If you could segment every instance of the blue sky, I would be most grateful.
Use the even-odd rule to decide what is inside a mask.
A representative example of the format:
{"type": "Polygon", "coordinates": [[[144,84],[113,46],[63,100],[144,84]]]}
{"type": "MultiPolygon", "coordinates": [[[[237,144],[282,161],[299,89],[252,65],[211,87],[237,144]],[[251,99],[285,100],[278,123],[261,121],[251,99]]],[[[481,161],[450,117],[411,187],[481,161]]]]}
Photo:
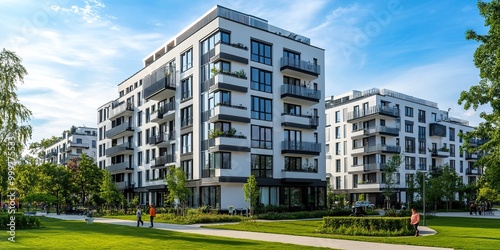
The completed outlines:
{"type": "Polygon", "coordinates": [[[141,68],[143,59],[217,4],[268,20],[270,24],[311,38],[311,44],[325,49],[326,96],[337,95],[355,89],[386,88],[436,102],[443,111],[451,108],[450,115],[470,121],[472,126],[481,122],[477,111],[465,111],[457,103],[460,92],[479,82],[478,71],[473,64],[473,55],[478,43],[465,40],[465,31],[472,28],[481,33],[487,32],[483,20],[478,13],[475,0],[459,1],[405,1],[401,0],[359,1],[322,0],[234,1],[123,1],[89,0],[85,1],[53,0],[35,1],[1,0],[0,5],[0,47],[15,51],[23,58],[23,63],[29,73],[18,92],[21,100],[33,113],[34,142],[58,134],[74,125],[96,127],[96,109],[107,101],[117,98],[117,85],[141,68]]]}

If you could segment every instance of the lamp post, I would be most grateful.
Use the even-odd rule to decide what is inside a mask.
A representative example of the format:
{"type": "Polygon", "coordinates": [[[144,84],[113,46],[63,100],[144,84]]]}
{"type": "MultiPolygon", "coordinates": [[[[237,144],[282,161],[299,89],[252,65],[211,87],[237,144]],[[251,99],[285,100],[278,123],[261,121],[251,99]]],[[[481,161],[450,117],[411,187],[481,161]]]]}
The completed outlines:
{"type": "Polygon", "coordinates": [[[422,180],[423,192],[423,226],[426,226],[426,213],[425,196],[425,178],[426,172],[422,171],[422,178],[423,182],[422,180]]]}

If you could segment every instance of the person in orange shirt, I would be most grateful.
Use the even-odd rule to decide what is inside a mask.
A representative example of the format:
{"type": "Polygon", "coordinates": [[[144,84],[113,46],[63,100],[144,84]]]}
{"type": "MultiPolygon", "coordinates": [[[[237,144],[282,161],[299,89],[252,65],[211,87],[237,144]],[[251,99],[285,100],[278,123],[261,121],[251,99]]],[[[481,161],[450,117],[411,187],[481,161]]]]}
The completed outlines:
{"type": "Polygon", "coordinates": [[[150,204],[149,215],[150,213],[150,218],[151,226],[148,228],[152,228],[153,226],[154,217],[156,216],[156,212],[154,207],[153,204],[150,204]]]}
{"type": "Polygon", "coordinates": [[[415,233],[415,236],[419,236],[419,234],[418,225],[420,220],[420,216],[417,212],[415,208],[412,208],[412,211],[411,220],[410,224],[413,225],[415,233]]]}

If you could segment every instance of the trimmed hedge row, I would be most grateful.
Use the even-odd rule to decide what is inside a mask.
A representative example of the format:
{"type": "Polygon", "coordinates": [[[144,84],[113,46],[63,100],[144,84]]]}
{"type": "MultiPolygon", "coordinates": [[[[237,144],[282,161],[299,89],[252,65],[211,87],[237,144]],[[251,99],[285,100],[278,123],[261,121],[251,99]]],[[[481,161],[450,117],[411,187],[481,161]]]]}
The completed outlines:
{"type": "Polygon", "coordinates": [[[263,214],[256,215],[258,219],[273,220],[295,219],[312,218],[321,218],[327,216],[347,216],[351,214],[351,210],[319,210],[315,211],[311,211],[291,212],[282,213],[274,212],[270,212],[263,214]]]}
{"type": "Polygon", "coordinates": [[[348,235],[367,236],[409,236],[414,235],[413,228],[410,224],[410,218],[392,217],[324,217],[320,232],[324,233],[348,235]]]}
{"type": "Polygon", "coordinates": [[[0,216],[0,230],[9,230],[10,228],[11,227],[7,225],[11,223],[11,216],[15,216],[15,228],[16,230],[20,229],[24,229],[39,228],[41,223],[40,218],[32,216],[25,216],[24,214],[20,213],[11,214],[5,213],[1,213],[0,216]]]}

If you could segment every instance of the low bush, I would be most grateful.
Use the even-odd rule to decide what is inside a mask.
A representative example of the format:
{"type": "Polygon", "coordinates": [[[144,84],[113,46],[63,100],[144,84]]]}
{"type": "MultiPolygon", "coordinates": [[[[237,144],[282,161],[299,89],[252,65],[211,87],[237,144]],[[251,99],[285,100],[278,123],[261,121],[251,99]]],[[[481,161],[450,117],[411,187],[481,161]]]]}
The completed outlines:
{"type": "Polygon", "coordinates": [[[210,213],[189,212],[191,210],[188,210],[188,214],[185,216],[177,216],[173,213],[161,214],[157,214],[157,218],[162,220],[171,221],[181,224],[186,224],[209,223],[233,222],[239,222],[246,219],[246,217],[225,215],[210,213]]]}
{"type": "Polygon", "coordinates": [[[409,236],[414,234],[409,218],[381,217],[324,217],[322,225],[318,232],[324,233],[361,236],[409,236]]]}
{"type": "Polygon", "coordinates": [[[411,210],[385,210],[384,218],[385,217],[407,217],[409,218],[412,214],[411,210]]]}
{"type": "Polygon", "coordinates": [[[263,214],[256,215],[258,219],[273,220],[295,219],[310,218],[321,218],[327,216],[347,216],[351,214],[351,210],[318,210],[316,211],[312,211],[290,212],[284,212],[280,213],[276,212],[270,212],[263,214]]]}
{"type": "Polygon", "coordinates": [[[0,216],[0,230],[9,230],[10,228],[11,227],[7,225],[12,222],[11,221],[11,216],[15,216],[15,228],[16,230],[21,229],[26,229],[39,228],[41,223],[40,218],[32,216],[25,216],[24,214],[20,213],[11,214],[5,213],[1,213],[0,216]]]}

